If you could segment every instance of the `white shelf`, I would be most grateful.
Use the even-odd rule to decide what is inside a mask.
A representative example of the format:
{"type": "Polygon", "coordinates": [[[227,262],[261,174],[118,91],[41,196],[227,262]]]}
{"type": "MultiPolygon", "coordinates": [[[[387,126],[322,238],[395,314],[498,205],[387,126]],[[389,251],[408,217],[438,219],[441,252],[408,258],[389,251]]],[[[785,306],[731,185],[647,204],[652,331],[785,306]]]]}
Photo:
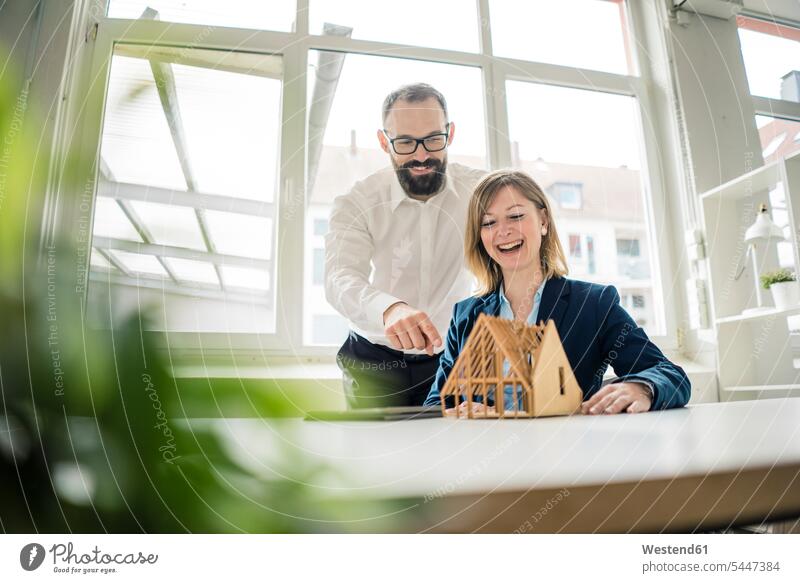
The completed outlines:
{"type": "Polygon", "coordinates": [[[775,316],[789,316],[795,314],[800,314],[800,306],[796,306],[791,308],[779,309],[773,308],[757,312],[724,317],[716,319],[717,325],[742,322],[752,321],[775,316]]]}
{"type": "MultiPolygon", "coordinates": [[[[745,222],[750,222],[749,214],[755,202],[765,200],[764,192],[778,185],[783,186],[792,252],[796,270],[800,264],[800,155],[794,154],[760,167],[700,195],[707,250],[707,261],[711,307],[715,315],[716,365],[720,399],[763,398],[791,395],[800,397],[800,370],[796,365],[800,358],[800,339],[787,325],[787,319],[800,318],[800,305],[779,309],[771,306],[762,310],[740,313],[746,306],[751,305],[754,285],[752,271],[745,280],[733,280],[732,267],[741,265],[746,248],[742,241],[745,222]]],[[[768,264],[777,263],[777,255],[771,250],[768,264]]]]}
{"type": "Polygon", "coordinates": [[[781,180],[780,161],[776,161],[760,167],[706,192],[700,197],[703,202],[726,199],[733,200],[751,196],[756,192],[776,186],[781,180]]]}
{"type": "Polygon", "coordinates": [[[781,385],[760,385],[738,386],[722,387],[723,392],[744,392],[777,391],[796,390],[800,390],[800,384],[785,384],[781,385]]]}

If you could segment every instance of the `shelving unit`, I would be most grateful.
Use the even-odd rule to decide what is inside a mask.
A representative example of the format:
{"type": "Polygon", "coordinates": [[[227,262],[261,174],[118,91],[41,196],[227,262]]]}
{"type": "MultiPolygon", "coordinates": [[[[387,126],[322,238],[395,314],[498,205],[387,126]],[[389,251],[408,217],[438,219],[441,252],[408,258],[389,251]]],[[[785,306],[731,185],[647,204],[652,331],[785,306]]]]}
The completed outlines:
{"type": "MultiPolygon", "coordinates": [[[[800,265],[800,152],[742,175],[701,195],[701,199],[706,246],[711,311],[717,340],[717,366],[721,401],[773,397],[800,396],[800,360],[793,354],[796,349],[800,358],[800,305],[786,309],[771,308],[756,312],[744,312],[757,306],[751,263],[748,259],[744,233],[754,220],[760,203],[767,203],[771,216],[776,217],[768,193],[782,186],[788,223],[788,242],[792,247],[793,270],[798,274],[800,265]],[[797,335],[791,332],[789,318],[797,318],[797,335]]],[[[760,259],[760,273],[778,268],[778,257],[774,247],[760,259]]],[[[770,292],[763,292],[765,306],[773,306],[770,292]]]]}

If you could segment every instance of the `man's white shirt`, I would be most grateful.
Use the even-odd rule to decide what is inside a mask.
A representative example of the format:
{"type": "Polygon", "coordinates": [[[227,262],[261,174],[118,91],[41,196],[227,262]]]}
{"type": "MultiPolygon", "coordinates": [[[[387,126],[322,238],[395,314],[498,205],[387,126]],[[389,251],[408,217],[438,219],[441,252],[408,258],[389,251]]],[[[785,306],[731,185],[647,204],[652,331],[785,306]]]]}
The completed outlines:
{"type": "MultiPolygon", "coordinates": [[[[475,186],[487,172],[449,162],[444,189],[424,202],[415,200],[406,195],[391,166],[355,183],[350,191],[334,200],[326,237],[325,288],[328,302],[348,319],[353,330],[373,343],[392,346],[384,334],[383,312],[392,304],[401,301],[428,314],[443,340],[446,336],[454,304],[470,295],[474,281],[465,267],[463,247],[468,204],[475,186]]],[[[424,352],[409,349],[409,353],[424,352]]]]}

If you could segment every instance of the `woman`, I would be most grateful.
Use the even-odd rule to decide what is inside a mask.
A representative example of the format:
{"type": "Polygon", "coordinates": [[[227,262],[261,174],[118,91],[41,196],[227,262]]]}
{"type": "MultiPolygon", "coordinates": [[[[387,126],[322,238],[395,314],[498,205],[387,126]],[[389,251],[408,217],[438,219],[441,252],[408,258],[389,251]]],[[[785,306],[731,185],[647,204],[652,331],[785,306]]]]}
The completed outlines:
{"type": "Polygon", "coordinates": [[[547,198],[533,179],[524,172],[501,170],[489,174],[477,186],[469,205],[465,244],[466,262],[480,285],[477,295],[456,304],[439,368],[425,404],[439,405],[439,394],[480,313],[532,323],[553,319],[560,336],[564,349],[583,393],[582,412],[588,414],[633,413],[684,406],[690,398],[690,382],[682,369],[668,360],[620,305],[616,288],[565,278],[568,270],[547,198]],[[601,388],[603,376],[609,364],[618,377],[601,388]]]}

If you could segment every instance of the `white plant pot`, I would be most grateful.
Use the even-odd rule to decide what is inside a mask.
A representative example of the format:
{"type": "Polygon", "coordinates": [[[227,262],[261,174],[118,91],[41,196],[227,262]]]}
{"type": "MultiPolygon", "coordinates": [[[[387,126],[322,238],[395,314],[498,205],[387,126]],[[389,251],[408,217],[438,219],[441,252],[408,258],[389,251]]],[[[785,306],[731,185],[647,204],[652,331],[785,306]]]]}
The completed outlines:
{"type": "Polygon", "coordinates": [[[779,309],[785,309],[800,306],[800,287],[796,281],[775,283],[770,286],[770,290],[774,301],[775,307],[779,309]]]}

